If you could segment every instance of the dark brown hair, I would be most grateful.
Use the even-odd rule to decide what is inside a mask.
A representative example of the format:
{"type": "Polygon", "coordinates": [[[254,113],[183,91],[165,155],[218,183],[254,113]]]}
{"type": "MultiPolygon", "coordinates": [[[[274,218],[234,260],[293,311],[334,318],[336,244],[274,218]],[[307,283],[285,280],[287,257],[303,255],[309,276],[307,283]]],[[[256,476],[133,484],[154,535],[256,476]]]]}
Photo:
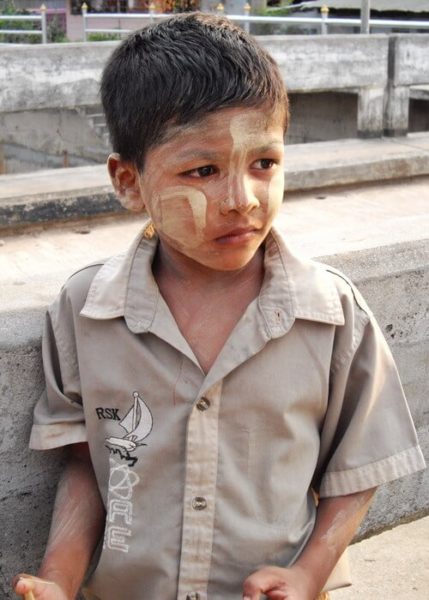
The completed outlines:
{"type": "Polygon", "coordinates": [[[143,169],[145,155],[149,148],[162,142],[170,124],[181,125],[197,121],[208,112],[223,108],[241,106],[245,107],[266,105],[268,110],[283,110],[286,131],[288,120],[288,102],[285,87],[277,65],[265,49],[259,46],[253,38],[224,17],[198,13],[173,16],[160,23],[146,27],[133,33],[115,49],[104,70],[101,85],[101,96],[113,148],[124,159],[143,169]]]}

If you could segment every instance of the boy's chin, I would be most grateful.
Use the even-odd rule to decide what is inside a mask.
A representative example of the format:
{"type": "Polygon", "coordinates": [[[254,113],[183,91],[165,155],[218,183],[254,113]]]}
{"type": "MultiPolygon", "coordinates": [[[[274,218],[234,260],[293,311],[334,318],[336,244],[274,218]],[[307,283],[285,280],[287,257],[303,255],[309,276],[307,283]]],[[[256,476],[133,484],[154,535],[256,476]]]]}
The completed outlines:
{"type": "Polygon", "coordinates": [[[213,248],[189,249],[162,237],[161,244],[168,259],[178,267],[182,266],[191,270],[195,270],[196,273],[205,270],[217,272],[232,272],[241,270],[245,268],[256,259],[262,255],[263,242],[259,243],[254,247],[226,248],[219,250],[213,248]]]}
{"type": "Polygon", "coordinates": [[[254,252],[243,253],[239,256],[234,253],[227,254],[223,253],[217,256],[213,252],[213,256],[205,258],[201,257],[191,259],[198,264],[198,268],[205,268],[217,272],[230,272],[239,271],[245,268],[253,262],[260,255],[261,249],[257,248],[254,252]]]}

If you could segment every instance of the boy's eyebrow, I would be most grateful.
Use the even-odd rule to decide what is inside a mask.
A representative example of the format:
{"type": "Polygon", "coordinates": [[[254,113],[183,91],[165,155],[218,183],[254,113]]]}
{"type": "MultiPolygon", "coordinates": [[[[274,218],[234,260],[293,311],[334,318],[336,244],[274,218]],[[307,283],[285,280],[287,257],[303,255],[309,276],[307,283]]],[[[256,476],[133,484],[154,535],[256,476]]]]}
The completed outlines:
{"type": "MultiPolygon", "coordinates": [[[[211,151],[194,149],[185,150],[177,152],[173,160],[179,162],[181,161],[192,160],[216,161],[222,158],[222,154],[211,151]]],[[[265,153],[279,147],[283,148],[285,143],[278,141],[272,141],[272,142],[253,148],[247,149],[254,154],[265,153]]]]}
{"type": "Polygon", "coordinates": [[[268,152],[278,147],[284,148],[284,143],[279,141],[274,141],[274,140],[271,142],[255,148],[251,148],[250,151],[257,154],[259,153],[263,153],[268,152]]]}
{"type": "Polygon", "coordinates": [[[189,150],[184,150],[181,152],[176,153],[173,160],[182,161],[194,159],[197,160],[201,160],[214,161],[220,158],[220,153],[216,153],[211,151],[203,150],[191,149],[189,150]]]}

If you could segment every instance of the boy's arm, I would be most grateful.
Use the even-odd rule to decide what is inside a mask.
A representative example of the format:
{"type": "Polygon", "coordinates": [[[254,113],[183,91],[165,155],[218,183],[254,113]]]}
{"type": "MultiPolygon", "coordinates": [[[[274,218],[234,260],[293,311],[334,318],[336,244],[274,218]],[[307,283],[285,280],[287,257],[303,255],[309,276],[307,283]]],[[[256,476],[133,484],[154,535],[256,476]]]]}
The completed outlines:
{"type": "Polygon", "coordinates": [[[314,530],[303,551],[292,567],[284,568],[267,566],[250,575],[243,584],[243,600],[259,600],[263,594],[273,600],[314,600],[320,592],[337,562],[356,532],[368,509],[376,488],[344,496],[323,498],[319,502],[314,530]]]}
{"type": "Polygon", "coordinates": [[[37,578],[24,575],[18,576],[15,581],[15,592],[22,596],[32,590],[35,600],[71,600],[75,598],[80,588],[94,551],[103,532],[105,512],[98,488],[89,453],[88,445],[84,443],[69,446],[69,458],[59,482],[47,547],[37,578]]]}

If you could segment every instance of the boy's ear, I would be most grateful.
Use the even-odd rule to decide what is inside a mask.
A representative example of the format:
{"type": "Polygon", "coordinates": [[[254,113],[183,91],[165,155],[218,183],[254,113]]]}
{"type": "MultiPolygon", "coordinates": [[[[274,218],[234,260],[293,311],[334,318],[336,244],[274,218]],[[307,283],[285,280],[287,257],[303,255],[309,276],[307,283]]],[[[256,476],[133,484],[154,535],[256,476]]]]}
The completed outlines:
{"type": "Polygon", "coordinates": [[[121,203],[125,208],[134,212],[141,212],[145,207],[139,184],[139,173],[137,168],[131,163],[123,161],[118,153],[113,153],[108,156],[107,165],[112,184],[121,203]]]}

